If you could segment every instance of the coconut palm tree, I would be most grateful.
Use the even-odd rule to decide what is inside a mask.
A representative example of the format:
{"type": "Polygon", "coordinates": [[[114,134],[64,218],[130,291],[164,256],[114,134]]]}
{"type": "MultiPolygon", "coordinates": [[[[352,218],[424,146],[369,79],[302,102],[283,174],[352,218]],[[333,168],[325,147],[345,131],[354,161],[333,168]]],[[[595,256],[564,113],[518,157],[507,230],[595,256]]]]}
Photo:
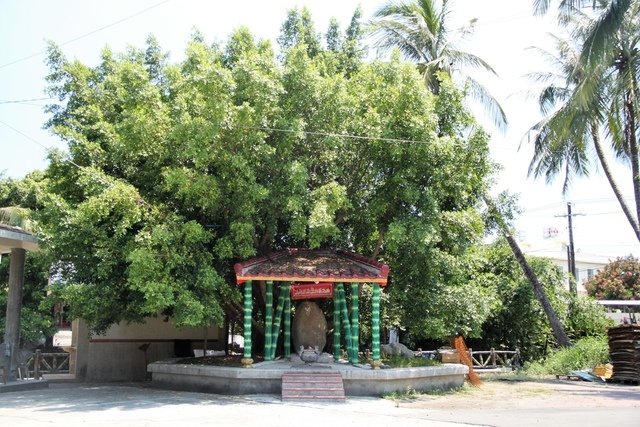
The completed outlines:
{"type": "MultiPolygon", "coordinates": [[[[636,0],[561,0],[557,7],[559,22],[565,24],[570,21],[572,16],[585,7],[590,7],[594,10],[598,10],[602,12],[596,21],[594,26],[585,38],[580,58],[583,65],[594,65],[606,59],[611,51],[611,47],[615,44],[616,34],[633,4],[636,0]]],[[[533,0],[534,14],[541,15],[546,14],[549,10],[551,0],[533,0]]]]}
{"type": "MultiPolygon", "coordinates": [[[[494,69],[483,59],[471,53],[456,48],[456,33],[449,30],[450,0],[411,0],[407,2],[391,2],[384,5],[375,12],[370,28],[376,46],[384,50],[396,48],[408,59],[416,63],[427,85],[433,93],[438,94],[440,90],[439,73],[462,77],[470,96],[481,103],[498,129],[505,130],[507,123],[506,116],[501,106],[482,84],[465,74],[464,69],[474,68],[487,71],[495,75],[494,69]]],[[[473,30],[474,19],[468,25],[457,32],[460,37],[468,36],[473,30]]]]}
{"type": "MultiPolygon", "coordinates": [[[[590,64],[583,62],[584,45],[575,45],[571,42],[555,38],[557,55],[541,51],[559,70],[560,85],[553,81],[542,90],[539,97],[540,110],[547,116],[533,127],[535,150],[528,172],[536,177],[544,175],[549,182],[561,172],[565,174],[563,190],[567,190],[574,175],[588,175],[593,165],[591,153],[595,151],[597,159],[624,213],[636,236],[640,242],[640,189],[637,139],[636,104],[639,95],[637,82],[640,69],[640,56],[637,49],[640,44],[640,29],[636,21],[640,7],[640,1],[636,1],[615,34],[613,52],[605,54],[614,60],[590,64]],[[624,199],[611,171],[602,142],[602,134],[607,137],[618,157],[628,161],[631,166],[636,206],[636,213],[632,211],[624,199]]],[[[577,40],[587,40],[601,19],[590,20],[578,10],[566,23],[572,26],[572,39],[577,40]]],[[[554,74],[535,74],[537,81],[548,82],[554,74]]]]}
{"type": "Polygon", "coordinates": [[[638,134],[640,130],[638,119],[640,104],[640,0],[634,0],[630,5],[616,33],[615,43],[608,55],[610,59],[606,77],[610,79],[609,92],[609,126],[613,147],[618,156],[629,163],[632,172],[634,197],[636,204],[636,218],[640,219],[640,162],[638,142],[638,134]]]}

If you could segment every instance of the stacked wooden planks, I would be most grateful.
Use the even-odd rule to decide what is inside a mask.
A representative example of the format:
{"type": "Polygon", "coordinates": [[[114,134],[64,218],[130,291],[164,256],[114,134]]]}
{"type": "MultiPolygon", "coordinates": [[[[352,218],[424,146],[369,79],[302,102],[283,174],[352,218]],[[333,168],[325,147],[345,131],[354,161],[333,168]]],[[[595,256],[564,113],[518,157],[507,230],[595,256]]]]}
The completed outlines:
{"type": "Polygon", "coordinates": [[[617,382],[638,384],[640,381],[640,325],[623,325],[608,329],[608,338],[610,358],[613,366],[613,372],[610,381],[617,382]]]}

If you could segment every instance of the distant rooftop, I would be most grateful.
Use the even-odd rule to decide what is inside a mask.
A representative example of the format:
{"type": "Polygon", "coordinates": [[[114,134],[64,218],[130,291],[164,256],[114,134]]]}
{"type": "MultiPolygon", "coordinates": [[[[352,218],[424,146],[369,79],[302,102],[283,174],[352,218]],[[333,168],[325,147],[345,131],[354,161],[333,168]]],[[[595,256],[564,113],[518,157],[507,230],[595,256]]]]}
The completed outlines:
{"type": "MultiPolygon", "coordinates": [[[[566,262],[567,256],[566,243],[560,240],[549,240],[544,242],[533,244],[525,242],[520,242],[521,249],[526,255],[547,258],[554,260],[561,260],[566,262]]],[[[578,263],[600,265],[605,265],[617,258],[616,256],[605,256],[587,253],[577,250],[575,254],[577,264],[578,263]]]]}
{"type": "Polygon", "coordinates": [[[606,306],[640,306],[640,300],[598,300],[597,303],[606,306]]]}

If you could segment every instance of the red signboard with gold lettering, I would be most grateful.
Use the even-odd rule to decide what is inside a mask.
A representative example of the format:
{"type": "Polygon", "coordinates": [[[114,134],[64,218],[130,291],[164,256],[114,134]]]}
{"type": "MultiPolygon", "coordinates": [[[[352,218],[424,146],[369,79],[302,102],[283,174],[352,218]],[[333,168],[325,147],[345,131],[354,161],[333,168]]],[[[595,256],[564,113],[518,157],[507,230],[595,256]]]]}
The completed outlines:
{"type": "Polygon", "coordinates": [[[291,298],[294,300],[304,299],[325,298],[333,298],[333,283],[322,283],[306,284],[291,284],[291,298]]]}

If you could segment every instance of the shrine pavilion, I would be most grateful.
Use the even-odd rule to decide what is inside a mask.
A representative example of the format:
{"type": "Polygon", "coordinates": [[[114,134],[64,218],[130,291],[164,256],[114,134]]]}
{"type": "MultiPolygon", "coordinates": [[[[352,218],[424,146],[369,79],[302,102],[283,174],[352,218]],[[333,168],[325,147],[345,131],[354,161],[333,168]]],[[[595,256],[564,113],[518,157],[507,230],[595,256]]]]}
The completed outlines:
{"type": "Polygon", "coordinates": [[[359,333],[359,286],[369,283],[372,287],[372,318],[371,322],[372,338],[372,368],[379,368],[381,364],[380,349],[380,304],[381,288],[387,285],[389,270],[387,265],[354,253],[343,251],[289,249],[235,264],[236,283],[243,288],[244,302],[244,350],[242,362],[244,367],[249,367],[253,364],[251,335],[253,302],[252,293],[254,284],[259,281],[264,281],[266,285],[265,332],[264,360],[274,360],[276,356],[276,344],[282,332],[284,340],[284,358],[291,357],[291,300],[299,300],[319,298],[331,298],[333,302],[333,355],[335,362],[340,359],[343,335],[349,362],[353,364],[358,363],[359,333]],[[350,292],[350,316],[347,304],[346,292],[350,292]],[[274,300],[274,287],[279,288],[277,300],[274,300]]]}

